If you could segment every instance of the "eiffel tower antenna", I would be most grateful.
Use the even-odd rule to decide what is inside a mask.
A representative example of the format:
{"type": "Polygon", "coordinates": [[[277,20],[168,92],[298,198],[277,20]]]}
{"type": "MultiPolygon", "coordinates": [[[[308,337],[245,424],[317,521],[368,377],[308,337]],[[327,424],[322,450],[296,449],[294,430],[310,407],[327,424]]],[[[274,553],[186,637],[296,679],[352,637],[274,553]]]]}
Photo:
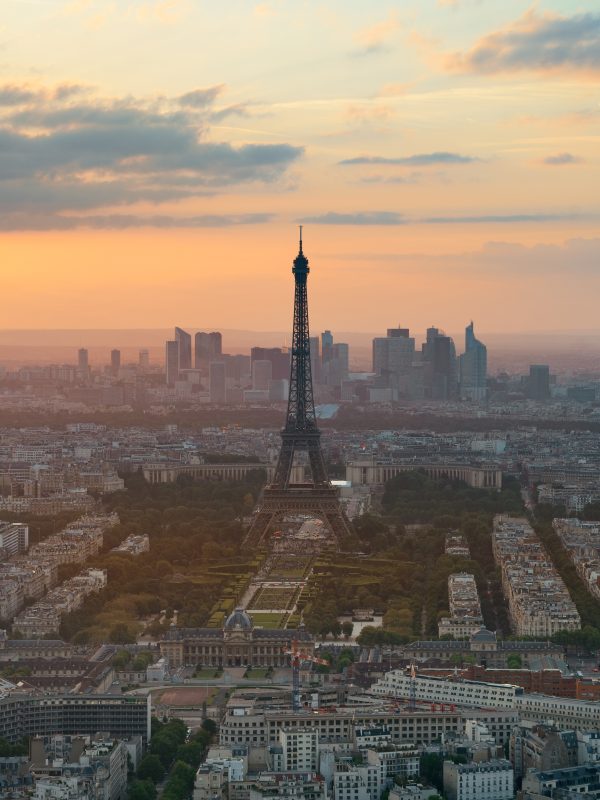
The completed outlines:
{"type": "Polygon", "coordinates": [[[354,537],[341,508],[338,491],[329,481],[320,444],[320,432],[318,428],[314,402],[311,368],[307,284],[307,278],[310,271],[308,260],[303,252],[302,229],[300,225],[299,238],[299,251],[293,263],[292,271],[295,281],[294,307],[289,395],[286,422],[281,434],[282,443],[273,480],[264,490],[251,526],[244,541],[244,547],[254,547],[262,544],[270,529],[274,530],[277,522],[287,514],[311,514],[322,519],[338,547],[349,547],[354,537]],[[311,476],[311,483],[292,483],[292,470],[295,454],[299,450],[307,453],[311,476]]]}

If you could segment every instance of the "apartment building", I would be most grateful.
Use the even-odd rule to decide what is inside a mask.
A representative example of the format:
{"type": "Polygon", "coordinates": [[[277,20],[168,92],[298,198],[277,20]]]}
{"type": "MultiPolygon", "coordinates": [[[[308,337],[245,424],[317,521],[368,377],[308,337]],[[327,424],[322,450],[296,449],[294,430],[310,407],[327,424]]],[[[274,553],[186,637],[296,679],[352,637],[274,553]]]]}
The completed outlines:
{"type": "Polygon", "coordinates": [[[485,762],[465,764],[455,764],[450,761],[444,761],[443,772],[444,791],[448,800],[514,800],[514,772],[510,761],[500,759],[485,762]]]}
{"type": "Polygon", "coordinates": [[[517,635],[546,638],[561,630],[578,630],[581,626],[580,616],[563,582],[535,533],[526,519],[497,515],[494,520],[493,536],[492,540],[494,557],[501,571],[503,591],[507,602],[512,628],[517,635]]]}
{"type": "Polygon", "coordinates": [[[408,700],[413,689],[416,700],[437,704],[443,704],[489,708],[515,708],[515,696],[523,691],[518,687],[508,685],[458,679],[417,675],[413,678],[403,670],[392,670],[387,673],[371,687],[370,692],[376,696],[408,700]]]}
{"type": "Polygon", "coordinates": [[[438,634],[440,638],[444,636],[451,636],[457,639],[467,638],[482,628],[484,624],[478,592],[474,575],[467,573],[453,573],[448,578],[449,616],[441,618],[438,625],[438,634]]]}

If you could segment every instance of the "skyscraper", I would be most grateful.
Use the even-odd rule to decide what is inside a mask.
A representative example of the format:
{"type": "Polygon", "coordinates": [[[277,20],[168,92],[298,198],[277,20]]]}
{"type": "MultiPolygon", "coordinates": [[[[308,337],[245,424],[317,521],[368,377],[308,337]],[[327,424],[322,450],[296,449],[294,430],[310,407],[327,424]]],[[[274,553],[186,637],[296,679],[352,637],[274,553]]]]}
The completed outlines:
{"type": "Polygon", "coordinates": [[[217,359],[222,353],[222,336],[220,332],[212,332],[208,333],[202,332],[198,332],[195,336],[195,369],[207,369],[210,362],[217,359]]]}
{"type": "Polygon", "coordinates": [[[138,357],[138,363],[140,368],[144,369],[148,368],[149,364],[149,351],[146,349],[140,349],[138,357]]]}
{"type": "Polygon", "coordinates": [[[253,366],[255,361],[270,361],[272,365],[272,377],[274,380],[283,379],[289,379],[290,375],[290,353],[282,348],[275,348],[253,347],[251,350],[251,362],[253,366]]]}
{"type": "Polygon", "coordinates": [[[224,362],[214,361],[209,364],[209,384],[210,402],[214,404],[223,404],[226,400],[226,366],[224,362]]]}
{"type": "Polygon", "coordinates": [[[191,335],[179,327],[175,327],[175,339],[178,343],[179,349],[179,370],[192,369],[192,342],[191,335]]]}
{"type": "MultiPolygon", "coordinates": [[[[343,380],[347,380],[349,368],[349,345],[346,343],[334,343],[334,337],[329,329],[321,333],[321,357],[319,367],[319,383],[339,388],[343,380]]],[[[311,341],[311,357],[314,349],[311,341]]]]}
{"type": "Polygon", "coordinates": [[[486,385],[487,375],[487,347],[475,337],[473,321],[465,329],[465,352],[459,357],[460,387],[460,393],[463,398],[473,400],[485,400],[487,389],[486,385]]]}
{"type": "Polygon", "coordinates": [[[327,330],[321,333],[321,361],[324,366],[332,358],[333,354],[333,336],[330,330],[327,330]]]}
{"type": "Polygon", "coordinates": [[[456,362],[456,353],[453,340],[435,327],[427,328],[427,339],[422,348],[422,356],[426,366],[426,395],[435,400],[451,400],[456,399],[458,392],[458,386],[456,362]]]}
{"type": "Polygon", "coordinates": [[[527,381],[527,396],[531,399],[541,401],[546,400],[550,398],[550,369],[548,365],[531,365],[529,375],[527,381]]]}
{"type": "Polygon", "coordinates": [[[121,352],[117,349],[112,349],[111,352],[111,374],[116,377],[119,373],[121,362],[121,352]]]}
{"type": "Polygon", "coordinates": [[[392,391],[392,399],[398,399],[398,394],[402,392],[402,378],[409,375],[413,364],[415,353],[415,340],[410,335],[409,329],[401,328],[387,329],[387,337],[377,337],[372,340],[372,367],[375,374],[382,377],[386,384],[392,391]]]}
{"type": "Polygon", "coordinates": [[[172,387],[179,378],[179,342],[176,340],[168,340],[166,343],[165,357],[166,377],[166,381],[167,385],[172,387]]]}
{"type": "Polygon", "coordinates": [[[88,352],[87,348],[80,348],[78,351],[78,369],[83,373],[87,374],[89,369],[88,352]]]}
{"type": "Polygon", "coordinates": [[[272,378],[272,362],[268,360],[255,360],[252,365],[252,386],[254,390],[260,390],[267,391],[272,378]]]}
{"type": "Polygon", "coordinates": [[[310,351],[312,372],[313,382],[320,383],[321,375],[321,365],[320,342],[319,337],[310,337],[310,351]]]}

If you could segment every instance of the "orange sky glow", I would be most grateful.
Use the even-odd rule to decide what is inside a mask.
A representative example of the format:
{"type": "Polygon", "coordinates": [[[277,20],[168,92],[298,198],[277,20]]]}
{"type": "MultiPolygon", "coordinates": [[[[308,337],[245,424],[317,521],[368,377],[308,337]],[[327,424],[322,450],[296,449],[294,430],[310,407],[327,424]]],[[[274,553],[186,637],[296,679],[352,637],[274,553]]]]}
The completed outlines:
{"type": "Polygon", "coordinates": [[[600,181],[600,15],[596,1],[544,0],[529,7],[518,0],[431,0],[363,3],[357,0],[202,3],[195,0],[4,0],[0,14],[0,251],[2,258],[3,328],[164,328],[177,324],[197,328],[287,330],[291,314],[291,262],[297,250],[297,224],[304,223],[305,250],[311,262],[311,322],[314,329],[377,331],[400,323],[420,331],[432,324],[456,332],[473,318],[480,332],[596,329],[600,263],[598,188],[600,181]]]}

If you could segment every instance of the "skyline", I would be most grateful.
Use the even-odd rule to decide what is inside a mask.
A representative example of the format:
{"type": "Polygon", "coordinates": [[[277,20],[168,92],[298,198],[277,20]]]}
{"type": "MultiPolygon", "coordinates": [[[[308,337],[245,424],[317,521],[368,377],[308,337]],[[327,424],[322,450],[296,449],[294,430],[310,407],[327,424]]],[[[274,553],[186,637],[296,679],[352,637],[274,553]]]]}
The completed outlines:
{"type": "Polygon", "coordinates": [[[460,331],[473,316],[480,332],[593,331],[600,250],[597,193],[600,108],[594,81],[600,71],[600,16],[593,2],[493,3],[487,2],[357,3],[231,3],[225,12],[184,1],[102,3],[95,0],[49,0],[30,5],[8,0],[3,11],[4,55],[0,78],[0,210],[0,250],[6,265],[4,328],[165,328],[194,318],[205,328],[289,330],[289,276],[299,222],[305,223],[305,247],[311,266],[312,328],[371,331],[399,322],[419,332],[439,320],[448,331],[460,331]]]}

